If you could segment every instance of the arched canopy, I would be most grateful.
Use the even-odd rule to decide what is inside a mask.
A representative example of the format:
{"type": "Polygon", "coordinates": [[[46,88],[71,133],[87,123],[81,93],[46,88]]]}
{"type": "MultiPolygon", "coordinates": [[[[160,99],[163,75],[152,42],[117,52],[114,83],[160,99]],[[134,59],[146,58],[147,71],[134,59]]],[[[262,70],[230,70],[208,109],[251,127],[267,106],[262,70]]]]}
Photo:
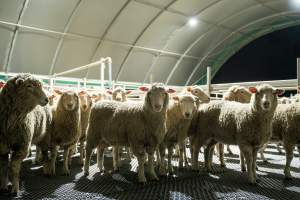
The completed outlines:
{"type": "MultiPolygon", "coordinates": [[[[188,85],[198,83],[205,79],[206,66],[212,66],[213,76],[226,60],[245,45],[263,35],[277,30],[300,24],[300,2],[298,6],[295,0],[70,0],[66,1],[58,0],[0,0],[0,65],[5,72],[28,72],[47,75],[67,70],[75,66],[83,65],[97,60],[101,57],[112,56],[113,64],[113,78],[117,81],[146,82],[163,82],[173,85],[188,85]],[[187,21],[192,17],[198,20],[198,24],[192,28],[187,21]]],[[[99,75],[99,69],[92,69],[69,75],[74,77],[98,79],[99,75]]]]}

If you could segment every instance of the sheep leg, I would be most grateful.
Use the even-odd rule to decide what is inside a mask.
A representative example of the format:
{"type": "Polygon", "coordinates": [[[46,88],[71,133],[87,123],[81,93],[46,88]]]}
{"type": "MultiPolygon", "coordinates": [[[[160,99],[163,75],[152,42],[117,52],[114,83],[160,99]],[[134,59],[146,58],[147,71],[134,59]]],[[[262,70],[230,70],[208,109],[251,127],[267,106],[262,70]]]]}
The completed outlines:
{"type": "Polygon", "coordinates": [[[214,148],[217,143],[215,141],[211,141],[207,146],[204,151],[205,157],[205,168],[206,168],[208,172],[212,172],[212,162],[214,150],[216,148],[214,148]]]}
{"type": "Polygon", "coordinates": [[[196,144],[192,146],[192,154],[193,152],[192,159],[192,169],[195,170],[199,170],[199,166],[197,165],[199,165],[198,161],[199,151],[201,145],[197,144],[196,144]]]}
{"type": "MultiPolygon", "coordinates": [[[[89,143],[90,142],[87,142],[85,152],[84,168],[84,176],[88,176],[89,174],[89,169],[91,157],[93,150],[93,149],[89,143]]],[[[97,152],[98,150],[97,155],[97,159],[98,167],[101,171],[102,166],[100,169],[99,166],[100,162],[99,161],[99,147],[98,145],[97,152]]],[[[103,155],[102,158],[103,160],[103,155]]],[[[102,164],[102,159],[101,162],[102,164]]]]}
{"type": "Polygon", "coordinates": [[[241,150],[240,151],[240,159],[241,171],[244,172],[246,171],[245,158],[241,150]]]}
{"type": "MultiPolygon", "coordinates": [[[[185,146],[184,143],[180,143],[179,146],[179,168],[183,168],[184,154],[185,153],[184,146],[185,146]]],[[[186,166],[186,163],[185,164],[186,166]]]]}
{"type": "Polygon", "coordinates": [[[152,151],[152,148],[149,152],[148,150],[148,157],[149,171],[150,179],[153,180],[159,180],[159,179],[156,174],[154,168],[154,157],[155,147],[152,151]]]}
{"type": "Polygon", "coordinates": [[[41,152],[41,148],[40,147],[36,145],[36,151],[35,160],[35,164],[39,164],[42,160],[43,158],[41,152]]]}
{"type": "Polygon", "coordinates": [[[228,151],[229,155],[233,155],[233,153],[231,149],[230,150],[230,145],[226,145],[227,147],[227,153],[228,151]]]}
{"type": "Polygon", "coordinates": [[[20,148],[19,150],[15,151],[13,151],[11,158],[11,163],[9,172],[9,176],[12,183],[12,188],[11,193],[16,196],[19,191],[19,178],[21,166],[22,161],[27,157],[28,149],[29,148],[20,148]]]}
{"type": "Polygon", "coordinates": [[[168,169],[169,175],[173,175],[174,174],[174,170],[172,166],[172,162],[171,164],[173,154],[173,150],[172,146],[168,146],[168,169]]]}
{"type": "Polygon", "coordinates": [[[159,147],[160,161],[159,165],[160,163],[159,168],[159,174],[161,175],[165,175],[167,174],[166,170],[165,155],[165,150],[166,148],[164,144],[160,144],[159,147]]]}
{"type": "Polygon", "coordinates": [[[244,156],[246,161],[247,167],[248,180],[250,184],[256,184],[255,178],[253,172],[252,168],[253,166],[253,157],[252,152],[253,152],[251,147],[242,145],[241,144],[240,149],[242,152],[243,156],[244,156]]]}
{"type": "Polygon", "coordinates": [[[290,165],[292,161],[293,157],[293,151],[295,147],[295,145],[294,144],[290,144],[285,142],[284,145],[284,146],[286,153],[286,165],[284,170],[285,178],[289,180],[290,179],[292,179],[292,176],[290,172],[290,165]]]}
{"type": "Polygon", "coordinates": [[[131,148],[133,152],[137,158],[138,162],[138,181],[141,183],[145,183],[146,181],[146,179],[144,171],[145,157],[145,153],[143,145],[139,146],[141,147],[133,146],[131,147],[133,148],[131,148]]]}
{"type": "Polygon", "coordinates": [[[122,147],[118,146],[113,146],[113,167],[114,171],[119,171],[119,167],[120,161],[119,156],[120,148],[122,147]]]}
{"type": "MultiPolygon", "coordinates": [[[[224,159],[224,144],[220,143],[218,144],[219,148],[219,156],[220,166],[224,168],[226,167],[226,165],[224,159]]],[[[228,148],[228,145],[227,146],[228,148]]]]}
{"type": "Polygon", "coordinates": [[[85,150],[84,141],[85,143],[85,137],[84,136],[80,138],[80,156],[79,161],[82,166],[83,164],[83,160],[85,156],[84,154],[85,150]]]}
{"type": "Polygon", "coordinates": [[[252,172],[256,183],[259,183],[260,181],[261,180],[257,179],[257,175],[256,173],[257,165],[256,167],[257,161],[256,163],[257,159],[257,153],[259,149],[254,149],[252,154],[253,158],[252,167],[252,172]]]}
{"type": "Polygon", "coordinates": [[[50,165],[47,173],[45,174],[47,175],[54,176],[56,173],[56,161],[58,148],[59,147],[55,146],[51,148],[51,156],[50,165]]]}
{"type": "Polygon", "coordinates": [[[63,159],[64,157],[63,168],[63,173],[65,176],[69,176],[70,175],[69,164],[68,165],[69,161],[69,156],[71,156],[71,151],[72,147],[66,147],[64,148],[64,152],[63,159]]]}
{"type": "Polygon", "coordinates": [[[130,149],[130,147],[125,147],[125,150],[127,154],[127,159],[130,160],[134,158],[130,149]]]}
{"type": "Polygon", "coordinates": [[[266,143],[259,151],[260,155],[261,158],[264,163],[268,163],[267,159],[264,157],[264,150],[266,149],[267,145],[266,143]]]}
{"type": "Polygon", "coordinates": [[[4,153],[6,154],[1,154],[0,157],[0,193],[5,192],[7,191],[8,175],[8,169],[9,157],[8,153],[4,153]]]}
{"type": "Polygon", "coordinates": [[[97,165],[100,172],[105,172],[104,165],[104,152],[105,148],[99,145],[97,148],[97,165]]]}

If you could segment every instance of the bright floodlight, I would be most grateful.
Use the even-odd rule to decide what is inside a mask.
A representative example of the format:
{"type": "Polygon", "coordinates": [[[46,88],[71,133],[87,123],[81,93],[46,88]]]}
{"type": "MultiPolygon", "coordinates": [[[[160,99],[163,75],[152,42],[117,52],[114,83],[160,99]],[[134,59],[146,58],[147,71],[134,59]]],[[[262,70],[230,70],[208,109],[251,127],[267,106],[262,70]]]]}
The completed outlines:
{"type": "Polygon", "coordinates": [[[198,20],[195,18],[190,18],[188,22],[188,24],[192,27],[196,26],[198,24],[198,20]]]}

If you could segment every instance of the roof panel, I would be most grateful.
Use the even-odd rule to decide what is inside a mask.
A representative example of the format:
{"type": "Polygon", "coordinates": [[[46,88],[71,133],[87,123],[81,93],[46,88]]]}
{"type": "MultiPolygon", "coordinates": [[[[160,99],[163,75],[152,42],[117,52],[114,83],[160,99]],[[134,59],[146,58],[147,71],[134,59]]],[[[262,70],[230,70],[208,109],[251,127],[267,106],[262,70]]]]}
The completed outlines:
{"type": "Polygon", "coordinates": [[[172,68],[175,64],[178,58],[177,57],[167,56],[160,56],[160,57],[158,60],[150,73],[150,75],[148,78],[147,82],[149,83],[150,80],[149,79],[151,75],[152,77],[153,82],[165,82],[166,79],[172,69],[172,68]]]}
{"type": "Polygon", "coordinates": [[[238,12],[257,3],[258,2],[256,2],[252,0],[244,0],[240,1],[232,0],[227,0],[225,1],[220,1],[220,2],[213,5],[208,9],[205,10],[199,15],[201,19],[216,23],[217,23],[233,14],[238,12]]]}
{"type": "Polygon", "coordinates": [[[19,14],[21,10],[23,5],[23,1],[17,0],[1,0],[0,3],[0,20],[5,21],[11,22],[13,23],[17,23],[19,14]]]}
{"type": "Polygon", "coordinates": [[[168,41],[168,45],[166,48],[167,51],[171,51],[180,53],[184,53],[185,49],[186,51],[188,47],[203,34],[210,29],[212,25],[209,25],[199,21],[197,26],[195,27],[191,27],[187,25],[178,30],[177,32],[173,34],[174,36],[168,41]]]}
{"type": "Polygon", "coordinates": [[[160,16],[155,21],[146,31],[140,39],[138,43],[137,44],[142,46],[146,46],[151,48],[162,49],[168,41],[169,40],[175,35],[177,31],[179,31],[182,26],[186,23],[186,19],[184,17],[169,12],[165,12],[160,16]]]}
{"type": "Polygon", "coordinates": [[[127,71],[127,73],[122,73],[120,76],[119,81],[127,81],[138,82],[142,82],[144,77],[148,70],[149,66],[150,66],[153,59],[154,55],[149,53],[150,52],[146,52],[134,50],[132,53],[132,56],[129,58],[124,66],[124,71],[127,71]],[[137,75],[138,73],[138,77],[137,75]]]}
{"type": "Polygon", "coordinates": [[[116,1],[108,0],[90,0],[88,1],[82,1],[81,5],[77,12],[76,16],[74,18],[70,28],[69,32],[75,33],[79,33],[93,36],[100,37],[118,12],[127,0],[120,0],[116,1]]]}
{"type": "Polygon", "coordinates": [[[177,1],[173,6],[172,4],[171,8],[182,12],[186,14],[187,15],[195,15],[197,12],[205,9],[211,5],[221,0],[185,0],[183,1],[177,1]]]}
{"type": "Polygon", "coordinates": [[[2,70],[5,63],[5,58],[7,54],[8,47],[12,32],[8,29],[2,28],[0,28],[0,39],[1,37],[0,44],[0,70],[2,70]]]}
{"type": "Polygon", "coordinates": [[[58,41],[58,37],[51,36],[47,36],[40,34],[32,32],[24,31],[20,29],[18,36],[16,40],[14,51],[12,57],[11,63],[9,71],[12,72],[29,72],[39,74],[48,74],[50,69],[51,63],[58,41]]]}
{"type": "MultiPolygon", "coordinates": [[[[54,69],[54,73],[56,73],[71,69],[72,67],[76,67],[84,65],[90,63],[90,58],[93,51],[96,45],[97,40],[95,39],[84,39],[86,40],[70,38],[65,38],[65,41],[62,46],[61,51],[54,69]]],[[[85,75],[84,71],[80,73],[69,74],[71,75],[69,76],[77,76],[80,74],[81,78],[85,75]]]]}
{"type": "Polygon", "coordinates": [[[193,47],[189,53],[189,55],[198,56],[203,56],[221,40],[229,34],[230,34],[230,31],[222,29],[222,28],[215,27],[205,34],[199,42],[193,47]]]}
{"type": "MultiPolygon", "coordinates": [[[[116,45],[112,43],[106,42],[104,42],[101,51],[98,48],[95,58],[107,57],[111,57],[112,59],[112,77],[114,78],[116,75],[123,60],[129,49],[129,47],[127,47],[116,45]]],[[[94,68],[90,70],[88,78],[96,78],[98,79],[100,75],[99,74],[99,69],[95,68],[94,68]]],[[[106,73],[108,70],[109,69],[106,69],[106,73]]],[[[109,76],[104,76],[107,77],[109,76]]]]}
{"type": "Polygon", "coordinates": [[[138,36],[145,27],[153,18],[159,11],[159,9],[135,2],[131,2],[120,15],[120,16],[113,25],[109,31],[107,35],[107,38],[112,39],[110,40],[120,41],[128,43],[133,43],[138,36]]]}
{"type": "Polygon", "coordinates": [[[252,21],[254,21],[262,18],[266,16],[270,15],[274,12],[267,8],[262,6],[263,5],[254,5],[256,6],[252,6],[244,10],[240,13],[236,15],[234,15],[223,22],[222,25],[224,25],[227,27],[229,27],[236,30],[241,27],[252,21]]]}
{"type": "Polygon", "coordinates": [[[23,17],[22,24],[47,29],[58,31],[63,31],[66,24],[70,15],[71,15],[72,11],[76,4],[76,1],[66,1],[56,0],[46,1],[36,0],[33,0],[29,1],[27,9],[23,17]]]}
{"type": "Polygon", "coordinates": [[[300,9],[300,5],[297,4],[295,0],[288,1],[286,0],[273,0],[275,1],[270,1],[266,3],[266,5],[274,9],[275,9],[279,12],[287,11],[289,10],[298,11],[299,13],[300,9]]]}
{"type": "Polygon", "coordinates": [[[184,86],[185,83],[191,73],[197,62],[196,60],[187,59],[183,59],[181,63],[176,70],[173,75],[168,84],[173,85],[179,85],[184,86]]]}

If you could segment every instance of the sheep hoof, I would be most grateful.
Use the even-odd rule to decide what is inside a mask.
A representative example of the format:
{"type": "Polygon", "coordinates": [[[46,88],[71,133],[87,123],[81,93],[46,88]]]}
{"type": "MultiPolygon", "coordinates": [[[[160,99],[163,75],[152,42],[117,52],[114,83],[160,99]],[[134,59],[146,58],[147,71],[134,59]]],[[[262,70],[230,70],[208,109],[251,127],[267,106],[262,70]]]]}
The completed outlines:
{"type": "Polygon", "coordinates": [[[249,184],[253,186],[257,186],[257,182],[249,182],[249,184]]]}
{"type": "Polygon", "coordinates": [[[257,178],[256,181],[256,183],[260,183],[261,181],[261,179],[257,178]]]}
{"type": "Polygon", "coordinates": [[[221,169],[222,168],[226,168],[226,164],[225,163],[221,163],[223,164],[220,164],[221,169]]]}
{"type": "Polygon", "coordinates": [[[9,192],[10,191],[6,188],[2,188],[1,190],[0,188],[0,194],[5,194],[9,192]]]}
{"type": "Polygon", "coordinates": [[[241,170],[242,172],[246,172],[246,168],[242,168],[241,170]]]}
{"type": "Polygon", "coordinates": [[[257,166],[256,165],[256,170],[259,170],[257,166]]]}
{"type": "Polygon", "coordinates": [[[87,171],[85,171],[84,174],[85,177],[89,176],[89,172],[87,171]]]}
{"type": "Polygon", "coordinates": [[[143,185],[147,184],[146,183],[146,178],[145,177],[141,177],[140,179],[139,177],[139,183],[143,185]]]}
{"type": "Polygon", "coordinates": [[[70,176],[70,172],[65,172],[64,171],[63,176],[70,176]]]}
{"type": "Polygon", "coordinates": [[[159,178],[155,175],[151,175],[150,178],[151,181],[159,181],[159,178]]]}
{"type": "Polygon", "coordinates": [[[17,197],[18,196],[18,192],[12,192],[8,195],[11,197],[17,197]]]}
{"type": "Polygon", "coordinates": [[[174,174],[174,172],[173,171],[169,171],[168,175],[169,173],[169,176],[173,176],[174,174]]]}
{"type": "Polygon", "coordinates": [[[285,176],[285,180],[289,180],[287,181],[292,180],[292,177],[290,176],[285,176]]]}

